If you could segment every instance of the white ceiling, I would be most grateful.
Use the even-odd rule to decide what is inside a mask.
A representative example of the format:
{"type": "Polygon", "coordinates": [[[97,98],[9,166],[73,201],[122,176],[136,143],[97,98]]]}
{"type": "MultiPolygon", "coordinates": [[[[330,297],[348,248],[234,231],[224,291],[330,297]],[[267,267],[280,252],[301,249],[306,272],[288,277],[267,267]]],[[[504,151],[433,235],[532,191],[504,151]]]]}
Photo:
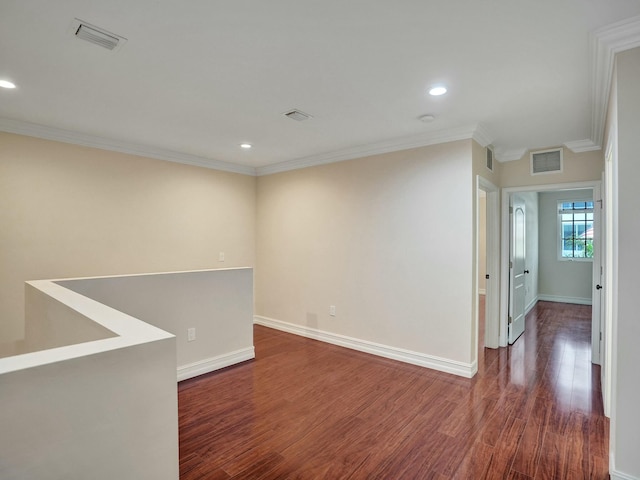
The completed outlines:
{"type": "Polygon", "coordinates": [[[598,78],[606,80],[606,72],[596,72],[593,31],[640,15],[639,0],[338,0],[109,0],[2,0],[0,7],[0,76],[18,84],[16,90],[0,90],[0,129],[67,138],[71,141],[169,157],[210,166],[238,165],[241,172],[282,164],[305,164],[463,137],[473,131],[476,138],[495,146],[498,159],[509,160],[530,149],[569,144],[589,150],[602,145],[601,123],[606,95],[597,95],[598,78]],[[127,42],[115,53],[75,38],[68,29],[75,17],[127,38],[127,42]],[[294,107],[314,116],[305,122],[295,122],[281,115],[294,107]],[[440,98],[426,95],[429,85],[445,83],[450,91],[440,98]],[[432,113],[436,120],[426,124],[417,118],[432,113]],[[251,142],[255,147],[248,151],[238,148],[241,142],[251,142]]]}

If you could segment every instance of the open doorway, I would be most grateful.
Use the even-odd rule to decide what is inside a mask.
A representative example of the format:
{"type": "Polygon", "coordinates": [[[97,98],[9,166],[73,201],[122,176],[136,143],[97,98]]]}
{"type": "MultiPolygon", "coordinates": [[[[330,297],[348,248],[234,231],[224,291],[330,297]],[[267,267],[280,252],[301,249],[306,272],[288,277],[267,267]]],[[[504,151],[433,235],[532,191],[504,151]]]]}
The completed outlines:
{"type": "Polygon", "coordinates": [[[510,280],[512,265],[510,247],[511,238],[510,206],[514,198],[537,195],[538,219],[534,235],[536,258],[526,258],[526,269],[537,277],[533,300],[529,302],[528,310],[539,300],[592,305],[591,348],[593,363],[600,364],[600,279],[601,266],[600,245],[600,182],[582,182],[578,183],[510,188],[504,188],[502,203],[502,246],[501,251],[502,267],[500,301],[501,306],[500,325],[500,346],[506,346],[508,342],[508,329],[511,312],[511,289],[510,280]]]}
{"type": "Polygon", "coordinates": [[[477,176],[476,195],[476,282],[475,296],[476,308],[476,360],[485,347],[492,348],[499,348],[499,277],[500,273],[499,264],[500,253],[499,190],[496,186],[481,176],[477,176]]]}

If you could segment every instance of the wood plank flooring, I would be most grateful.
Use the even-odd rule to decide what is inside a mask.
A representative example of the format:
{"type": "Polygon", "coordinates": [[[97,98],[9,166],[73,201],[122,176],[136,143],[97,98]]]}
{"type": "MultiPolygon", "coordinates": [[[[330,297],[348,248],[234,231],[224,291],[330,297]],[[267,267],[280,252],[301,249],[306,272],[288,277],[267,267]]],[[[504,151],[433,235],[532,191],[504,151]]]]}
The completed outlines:
{"type": "Polygon", "coordinates": [[[479,373],[470,380],[365,354],[257,326],[255,332],[256,360],[179,383],[180,465],[181,479],[582,479],[608,479],[608,419],[603,416],[598,367],[590,364],[590,307],[546,302],[540,302],[527,317],[525,334],[509,349],[480,349],[479,373]]]}

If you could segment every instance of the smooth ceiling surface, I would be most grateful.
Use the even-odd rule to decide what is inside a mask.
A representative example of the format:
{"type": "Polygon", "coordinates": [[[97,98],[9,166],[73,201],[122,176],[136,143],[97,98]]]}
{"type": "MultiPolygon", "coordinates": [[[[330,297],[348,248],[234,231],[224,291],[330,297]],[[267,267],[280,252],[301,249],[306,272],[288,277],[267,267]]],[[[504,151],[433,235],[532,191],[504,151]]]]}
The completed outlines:
{"type": "Polygon", "coordinates": [[[0,5],[0,78],[9,78],[19,86],[14,90],[0,89],[0,117],[252,167],[260,167],[396,139],[481,125],[499,153],[586,140],[592,135],[592,106],[589,34],[596,29],[640,14],[638,0],[412,0],[377,1],[367,0],[192,0],[185,2],[165,0],[1,0],[0,5]],[[75,17],[127,38],[123,47],[113,52],[75,38],[68,30],[75,17]],[[305,122],[295,122],[281,115],[294,107],[314,116],[305,122]],[[450,91],[442,97],[431,97],[426,93],[430,85],[445,83],[450,91]],[[427,113],[436,117],[427,124],[417,119],[427,113]],[[242,141],[255,145],[248,152],[238,147],[242,141]]]}

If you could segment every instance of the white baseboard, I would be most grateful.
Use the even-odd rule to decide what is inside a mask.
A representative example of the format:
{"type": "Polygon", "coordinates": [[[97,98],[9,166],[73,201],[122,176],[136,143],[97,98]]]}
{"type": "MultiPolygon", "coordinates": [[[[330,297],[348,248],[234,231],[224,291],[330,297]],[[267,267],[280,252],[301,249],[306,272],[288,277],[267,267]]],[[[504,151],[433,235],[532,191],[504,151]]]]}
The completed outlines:
{"type": "Polygon", "coordinates": [[[189,364],[181,366],[177,368],[177,380],[180,381],[208,373],[248,360],[255,358],[255,351],[253,346],[247,348],[238,350],[213,357],[189,364]]]}
{"type": "Polygon", "coordinates": [[[470,364],[385,345],[303,326],[298,325],[262,316],[254,316],[254,323],[260,325],[317,340],[363,352],[395,360],[469,378],[473,377],[477,371],[477,361],[470,364]]]}
{"type": "Polygon", "coordinates": [[[632,476],[622,472],[618,472],[614,470],[610,470],[610,479],[613,480],[640,480],[638,477],[632,476]]]}
{"type": "Polygon", "coordinates": [[[486,295],[486,289],[478,289],[478,294],[481,295],[486,295]]]}
{"type": "Polygon", "coordinates": [[[569,297],[550,295],[538,294],[538,300],[543,301],[547,301],[554,302],[575,304],[586,305],[592,305],[592,299],[590,298],[573,297],[569,297]]]}

